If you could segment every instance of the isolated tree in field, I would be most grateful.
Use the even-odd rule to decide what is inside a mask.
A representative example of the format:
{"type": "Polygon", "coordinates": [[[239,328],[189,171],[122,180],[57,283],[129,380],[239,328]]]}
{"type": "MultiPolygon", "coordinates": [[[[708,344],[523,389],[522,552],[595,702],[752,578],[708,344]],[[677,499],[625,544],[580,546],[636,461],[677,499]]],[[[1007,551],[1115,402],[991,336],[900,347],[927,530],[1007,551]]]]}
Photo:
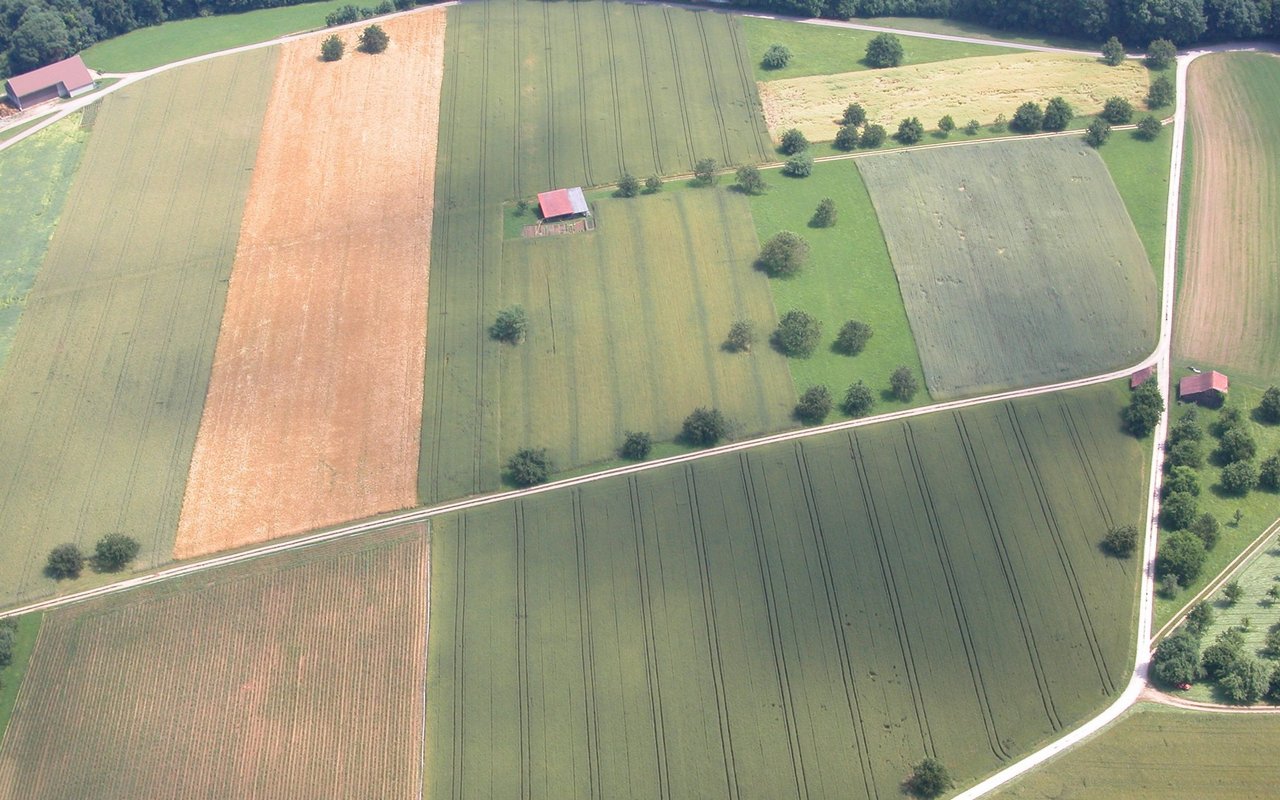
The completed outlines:
{"type": "Polygon", "coordinates": [[[823,385],[810,386],[801,396],[795,410],[796,417],[806,424],[820,424],[826,419],[833,407],[833,400],[829,389],[823,385]]]}
{"type": "Polygon", "coordinates": [[[814,161],[812,156],[806,151],[802,151],[789,157],[785,163],[782,169],[783,174],[793,177],[808,177],[812,172],[814,161]]]}
{"type": "Polygon", "coordinates": [[[1166,75],[1161,75],[1151,82],[1146,98],[1146,104],[1148,108],[1153,110],[1170,104],[1174,101],[1175,92],[1174,85],[1166,75]]]}
{"type": "Polygon", "coordinates": [[[831,227],[835,225],[837,217],[837,211],[834,201],[830,198],[823,198],[819,203],[810,222],[810,226],[817,228],[822,228],[831,227]]]}
{"type": "Polygon", "coordinates": [[[1244,590],[1238,580],[1233,580],[1224,585],[1223,590],[1224,599],[1229,607],[1237,604],[1244,597],[1244,590]]]}
{"type": "Polygon", "coordinates": [[[918,117],[910,117],[902,119],[897,130],[895,137],[899,142],[905,145],[915,144],[920,141],[924,134],[924,128],[918,117]]]}
{"type": "Polygon", "coordinates": [[[528,324],[527,316],[523,308],[517,305],[501,310],[494,323],[490,328],[491,337],[506,344],[519,345],[526,340],[528,324]]]}
{"type": "Polygon", "coordinates": [[[379,25],[375,24],[367,27],[362,31],[359,37],[359,49],[366,53],[375,54],[384,52],[389,44],[389,37],[379,25]]]}
{"type": "Polygon", "coordinates": [[[718,166],[716,160],[712,158],[703,158],[696,162],[694,170],[695,181],[702,185],[709,185],[715,183],[717,179],[716,171],[718,166]]]}
{"type": "Polygon", "coordinates": [[[904,50],[901,42],[896,35],[883,33],[874,37],[867,45],[865,56],[865,63],[872,68],[883,68],[900,66],[904,57],[904,50]]]}
{"type": "Polygon", "coordinates": [[[1151,675],[1161,684],[1172,687],[1191,683],[1202,676],[1198,638],[1185,629],[1179,629],[1159,643],[1152,658],[1151,675]]]}
{"type": "Polygon", "coordinates": [[[652,447],[652,438],[648,432],[633,432],[629,431],[625,433],[624,442],[619,452],[623,458],[636,461],[641,461],[648,458],[652,447]]]}
{"type": "Polygon", "coordinates": [[[1156,39],[1149,44],[1146,54],[1146,65],[1153,70],[1163,70],[1170,66],[1176,58],[1177,49],[1173,42],[1166,39],[1156,39]]]}
{"type": "Polygon", "coordinates": [[[1226,464],[1253,459],[1256,455],[1257,447],[1255,439],[1243,426],[1229,428],[1222,434],[1217,452],[1217,457],[1226,464]]]}
{"type": "Polygon", "coordinates": [[[1119,558],[1128,558],[1134,553],[1138,539],[1138,528],[1132,524],[1123,524],[1125,525],[1112,526],[1108,531],[1103,540],[1103,549],[1110,554],[1119,558]]]}
{"type": "Polygon", "coordinates": [[[1214,615],[1212,607],[1208,601],[1202,600],[1195,605],[1187,615],[1185,630],[1198,640],[1212,624],[1214,619],[1214,615]]]}
{"type": "Polygon", "coordinates": [[[1139,122],[1137,127],[1136,134],[1139,138],[1147,141],[1151,141],[1157,138],[1163,129],[1161,122],[1153,116],[1148,115],[1139,122]]]}
{"type": "Polygon", "coordinates": [[[1246,495],[1258,485],[1258,470],[1251,461],[1236,461],[1223,468],[1220,479],[1221,487],[1224,492],[1230,495],[1239,497],[1246,495]]]}
{"type": "Polygon", "coordinates": [[[658,193],[662,188],[663,184],[662,177],[654,175],[645,180],[645,191],[650,194],[658,193]]]}
{"type": "Polygon", "coordinates": [[[991,130],[998,133],[1004,131],[1008,125],[1008,120],[1006,116],[1001,113],[994,120],[991,126],[991,130]]]}
{"type": "Polygon", "coordinates": [[[126,535],[119,533],[113,533],[104,536],[97,541],[93,558],[94,568],[101,572],[115,572],[121,570],[139,554],[141,547],[138,541],[126,535]]]}
{"type": "Polygon", "coordinates": [[[774,70],[783,68],[789,63],[792,57],[792,53],[786,45],[776,43],[769,46],[764,55],[761,64],[766,69],[774,70]]]}
{"type": "Polygon", "coordinates": [[[914,766],[911,774],[906,780],[904,785],[908,792],[917,797],[929,799],[939,797],[954,785],[946,767],[935,758],[926,758],[920,763],[914,766]]]}
{"type": "Polygon", "coordinates": [[[1280,387],[1272,385],[1265,391],[1257,408],[1259,418],[1264,422],[1270,424],[1280,423],[1280,387]]]}
{"type": "Polygon", "coordinates": [[[1122,43],[1113,35],[1103,44],[1101,50],[1103,62],[1109,66],[1117,66],[1125,60],[1126,53],[1122,43]]]}
{"type": "Polygon", "coordinates": [[[1111,133],[1111,126],[1105,120],[1099,119],[1095,119],[1088,126],[1084,137],[1087,144],[1095,149],[1103,146],[1107,141],[1111,133]]]}
{"type": "Polygon", "coordinates": [[[760,267],[771,277],[789,277],[798,273],[805,263],[809,254],[809,246],[803,238],[790,231],[781,231],[766,241],[757,260],[760,267]]]}
{"type": "Polygon", "coordinates": [[[1198,511],[1198,505],[1195,497],[1185,492],[1177,492],[1166,495],[1161,506],[1161,523],[1169,530],[1181,530],[1187,528],[1195,518],[1198,511]]]}
{"type": "Polygon", "coordinates": [[[1131,393],[1130,403],[1122,413],[1122,420],[1127,431],[1138,438],[1144,438],[1155,428],[1163,412],[1163,402],[1158,385],[1154,378],[1150,378],[1131,393]]]}
{"type": "Polygon", "coordinates": [[[1046,131],[1061,131],[1066,129],[1074,115],[1074,111],[1070,104],[1061,96],[1057,96],[1049,100],[1045,108],[1042,120],[1042,128],[1046,131]]]}
{"type": "Polygon", "coordinates": [[[861,353],[872,336],[874,332],[871,326],[863,321],[851,320],[843,324],[835,341],[836,349],[843,354],[852,356],[861,353]]]}
{"type": "Polygon", "coordinates": [[[1009,124],[1011,130],[1022,133],[1032,133],[1040,131],[1043,123],[1044,113],[1039,104],[1029,101],[1019,106],[1009,124]]]}
{"type": "Polygon", "coordinates": [[[710,446],[714,445],[728,434],[728,422],[719,410],[700,407],[692,412],[684,421],[681,434],[687,443],[697,446],[710,446]]]}
{"type": "Polygon", "coordinates": [[[842,411],[852,417],[861,417],[867,415],[874,406],[874,397],[871,389],[860,379],[847,389],[842,405],[842,411]]]}
{"type": "Polygon", "coordinates": [[[885,128],[878,124],[866,124],[859,139],[859,147],[865,149],[872,149],[880,147],[884,142],[887,136],[887,132],[885,128]]]}
{"type": "Polygon", "coordinates": [[[1201,540],[1207,551],[1214,548],[1220,536],[1220,525],[1216,517],[1206,512],[1195,517],[1189,526],[1189,530],[1201,540]]]}
{"type": "Polygon", "coordinates": [[[509,474],[512,481],[519,486],[531,486],[545,482],[549,478],[552,468],[552,464],[545,448],[523,448],[510,458],[507,465],[509,474]]]}
{"type": "Polygon", "coordinates": [[[1280,455],[1272,455],[1262,461],[1259,469],[1258,484],[1261,488],[1270,491],[1280,491],[1280,455]]]}
{"type": "Polygon", "coordinates": [[[954,120],[950,115],[946,115],[938,120],[937,127],[944,137],[947,137],[956,127],[954,120]]]}
{"type": "Polygon", "coordinates": [[[638,195],[640,190],[640,181],[634,176],[628,173],[624,173],[618,180],[617,189],[614,195],[624,198],[632,198],[638,195]]]}
{"type": "Polygon", "coordinates": [[[809,145],[808,140],[800,130],[793,128],[784,132],[780,139],[779,150],[786,155],[792,155],[806,149],[809,145]]]}
{"type": "Polygon", "coordinates": [[[859,132],[856,126],[850,125],[843,125],[837,131],[833,144],[836,148],[847,151],[853,150],[857,147],[859,140],[859,132]]]}
{"type": "Polygon", "coordinates": [[[745,165],[737,169],[735,176],[736,184],[741,191],[750,195],[757,195],[762,193],[767,187],[757,167],[749,165],[745,165]]]}
{"type": "Polygon", "coordinates": [[[324,62],[334,62],[341,59],[345,50],[345,46],[341,38],[338,35],[334,34],[327,37],[322,41],[321,48],[321,57],[324,62]]]}
{"type": "Polygon", "coordinates": [[[1200,496],[1201,488],[1198,473],[1193,469],[1183,466],[1174,466],[1170,470],[1162,485],[1162,489],[1164,496],[1177,492],[1184,492],[1196,496],[1200,496]]]}
{"type": "Polygon", "coordinates": [[[963,128],[964,133],[971,136],[976,135],[980,129],[980,125],[979,121],[975,119],[970,119],[963,128]]]}
{"type": "Polygon", "coordinates": [[[57,580],[78,578],[83,570],[85,560],[83,554],[77,545],[70,543],[54,547],[48,555],[45,571],[48,576],[57,580]]]}
{"type": "Polygon", "coordinates": [[[861,126],[866,120],[866,112],[862,105],[858,103],[850,103],[846,108],[841,119],[841,124],[854,127],[861,126]]]}
{"type": "Polygon", "coordinates": [[[903,402],[909,402],[914,396],[918,390],[918,383],[912,372],[907,366],[903,365],[895,369],[890,378],[891,392],[896,399],[903,402]]]}
{"type": "Polygon", "coordinates": [[[1269,688],[1270,668],[1258,659],[1248,654],[1242,654],[1219,680],[1219,686],[1230,702],[1241,704],[1252,704],[1262,698],[1269,688]]]}
{"type": "Polygon", "coordinates": [[[1161,576],[1169,575],[1175,578],[1179,585],[1184,587],[1192,583],[1198,576],[1206,558],[1206,553],[1202,542],[1193,534],[1187,531],[1176,531],[1165,536],[1159,548],[1156,561],[1156,573],[1161,576]]]}
{"type": "Polygon", "coordinates": [[[1134,110],[1129,100],[1119,96],[1113,96],[1106,100],[1100,116],[1109,123],[1116,125],[1128,124],[1131,120],[1134,110]]]}
{"type": "Polygon", "coordinates": [[[740,319],[731,324],[726,342],[728,349],[737,352],[749,352],[757,337],[754,325],[749,321],[740,319]]]}
{"type": "Polygon", "coordinates": [[[822,324],[820,320],[804,311],[790,310],[782,316],[773,337],[773,341],[778,350],[789,357],[806,358],[812,354],[821,338],[822,324]]]}

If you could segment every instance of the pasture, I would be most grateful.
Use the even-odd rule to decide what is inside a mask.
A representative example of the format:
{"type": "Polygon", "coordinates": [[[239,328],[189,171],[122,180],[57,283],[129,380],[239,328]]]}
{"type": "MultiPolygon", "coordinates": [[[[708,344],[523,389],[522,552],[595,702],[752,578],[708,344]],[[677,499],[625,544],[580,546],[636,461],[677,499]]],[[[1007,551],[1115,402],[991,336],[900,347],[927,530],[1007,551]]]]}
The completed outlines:
{"type": "MultiPolygon", "coordinates": [[[[547,3],[500,1],[453,6],[449,10],[436,190],[418,498],[427,503],[498,487],[501,454],[524,444],[505,441],[503,416],[525,413],[500,402],[499,346],[487,334],[503,298],[503,203],[555,187],[609,183],[626,171],[638,176],[687,172],[700,157],[711,157],[723,164],[766,161],[769,147],[737,17],[724,14],[651,5],[595,2],[547,3]]],[[[568,448],[567,442],[545,441],[544,446],[568,448]]]]}
{"type": "Polygon", "coordinates": [[[1280,768],[1274,756],[1274,737],[1280,736],[1280,715],[1209,714],[1186,711],[1142,702],[1101,732],[992,795],[1003,800],[1082,800],[1086,798],[1114,798],[1118,800],[1147,800],[1153,797],[1178,795],[1206,800],[1250,800],[1273,795],[1280,780],[1280,768]]]}
{"type": "Polygon", "coordinates": [[[417,798],[420,790],[426,624],[427,547],[422,530],[409,528],[397,537],[344,542],[302,555],[288,554],[48,613],[0,752],[0,797],[30,800],[62,798],[352,797],[417,798]]]}
{"type": "Polygon", "coordinates": [[[1144,447],[1117,430],[1124,389],[1111,385],[773,445],[489,506],[436,520],[432,534],[432,621],[428,654],[426,795],[432,797],[746,797],[895,797],[909,764],[928,754],[940,757],[963,785],[1090,715],[1123,686],[1130,668],[1138,563],[1104,557],[1095,543],[1108,524],[1140,519],[1144,447]]]}
{"type": "Polygon", "coordinates": [[[763,341],[777,324],[766,276],[752,266],[757,250],[748,203],[740,194],[708,189],[594,202],[597,228],[591,233],[504,242],[501,306],[521,305],[529,315],[529,339],[518,347],[503,347],[498,357],[501,386],[503,456],[525,446],[549,446],[556,464],[581,464],[613,458],[628,430],[648,431],[658,440],[675,439],[685,416],[697,406],[717,407],[738,424],[740,434],[753,435],[789,427],[796,399],[784,357],[763,341]],[[749,353],[730,353],[722,346],[732,323],[740,317],[753,320],[762,339],[749,353]]]}
{"type": "Polygon", "coordinates": [[[5,231],[4,247],[0,249],[0,374],[14,339],[27,297],[44,257],[84,150],[87,132],[81,125],[81,114],[74,114],[0,153],[0,223],[5,231]]]}
{"type": "Polygon", "coordinates": [[[1051,97],[1062,95],[1080,116],[1097,113],[1111,95],[1126,97],[1139,109],[1149,86],[1148,69],[1133,61],[1111,68],[1091,57],[1031,52],[865,71],[768,81],[760,84],[760,93],[769,132],[776,138],[786,129],[799,128],[811,141],[833,140],[846,105],[855,101],[863,105],[871,122],[882,124],[892,133],[902,118],[916,116],[931,130],[943,115],[951,115],[959,126],[971,118],[988,125],[1000,114],[1010,117],[1022,102],[1033,101],[1042,105],[1051,97]]]}
{"type": "Polygon", "coordinates": [[[1276,265],[1280,255],[1280,231],[1275,223],[1280,211],[1280,111],[1274,101],[1280,90],[1280,58],[1265,54],[1238,53],[1209,55],[1193,62],[1188,73],[1189,140],[1191,144],[1190,193],[1185,213],[1186,228],[1175,320],[1174,347],[1178,357],[1214,364],[1266,384],[1280,375],[1280,286],[1276,279],[1276,265]]]}
{"type": "Polygon", "coordinates": [[[1154,142],[1141,141],[1130,131],[1114,132],[1108,142],[1098,150],[1124,203],[1126,210],[1143,245],[1156,278],[1157,290],[1162,286],[1166,229],[1170,163],[1172,152],[1172,131],[1167,127],[1154,142]]]}
{"type": "Polygon", "coordinates": [[[0,565],[0,600],[11,602],[49,592],[55,585],[41,575],[47,550],[70,540],[89,548],[100,535],[122,531],[143,543],[139,566],[170,559],[186,477],[202,408],[242,211],[275,62],[275,51],[263,50],[170,71],[105,97],[50,248],[30,295],[0,385],[0,517],[6,521],[0,539],[6,557],[0,565]]]}
{"type": "Polygon", "coordinates": [[[1158,330],[1158,305],[1154,276],[1122,200],[1097,153],[1075,138],[1007,141],[956,148],[887,153],[857,160],[887,240],[931,394],[939,399],[1066,380],[1135,364],[1154,348],[1158,330]]]}

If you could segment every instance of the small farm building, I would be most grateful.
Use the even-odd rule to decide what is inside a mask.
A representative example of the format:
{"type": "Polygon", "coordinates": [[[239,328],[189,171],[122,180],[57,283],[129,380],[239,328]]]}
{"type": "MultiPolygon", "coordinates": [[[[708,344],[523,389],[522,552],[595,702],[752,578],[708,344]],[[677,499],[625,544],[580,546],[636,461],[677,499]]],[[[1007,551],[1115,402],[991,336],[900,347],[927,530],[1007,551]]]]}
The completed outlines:
{"type": "Polygon", "coordinates": [[[558,189],[538,194],[538,200],[542,217],[546,220],[591,214],[581,187],[575,187],[566,189],[558,189]]]}
{"type": "Polygon", "coordinates": [[[1154,365],[1149,365],[1132,374],[1130,380],[1130,388],[1135,389],[1144,383],[1154,374],[1155,370],[1154,365]]]}
{"type": "Polygon", "coordinates": [[[1178,388],[1178,395],[1180,400],[1195,402],[1207,402],[1212,403],[1220,401],[1228,391],[1229,385],[1228,377],[1221,373],[1213,371],[1191,375],[1181,379],[1178,388]]]}
{"type": "Polygon", "coordinates": [[[92,89],[94,85],[94,80],[80,57],[76,55],[69,58],[11,78],[6,81],[6,90],[9,101],[20,110],[41,102],[58,97],[74,97],[92,89]]]}

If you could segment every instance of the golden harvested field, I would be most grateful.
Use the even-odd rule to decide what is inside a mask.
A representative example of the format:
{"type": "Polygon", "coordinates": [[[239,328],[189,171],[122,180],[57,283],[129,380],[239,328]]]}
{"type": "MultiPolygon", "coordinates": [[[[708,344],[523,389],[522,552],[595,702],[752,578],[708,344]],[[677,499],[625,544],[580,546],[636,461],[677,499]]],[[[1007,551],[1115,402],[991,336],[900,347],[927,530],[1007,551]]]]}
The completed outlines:
{"type": "Polygon", "coordinates": [[[884,125],[892,133],[901,119],[917,115],[928,130],[934,128],[938,119],[949,113],[959,126],[971,119],[990,124],[1000,113],[1010,118],[1019,105],[1030,100],[1043,104],[1051,97],[1062,95],[1080,115],[1098,112],[1110,96],[1124,96],[1140,109],[1149,84],[1147,69],[1134,61],[1110,68],[1091,58],[1050,53],[1022,53],[1011,55],[987,56],[879,70],[873,70],[763,82],[759,86],[768,128],[775,140],[785,129],[798,128],[812,141],[833,140],[846,105],[855,101],[865,106],[870,121],[884,125]]]}
{"type": "Polygon", "coordinates": [[[329,65],[317,60],[317,36],[285,44],[269,104],[237,252],[205,410],[197,440],[174,552],[181,559],[411,505],[415,502],[424,361],[427,294],[445,11],[431,10],[383,22],[392,42],[386,52],[375,57],[354,51],[356,32],[346,33],[348,55],[329,65]]]}
{"type": "Polygon", "coordinates": [[[0,798],[7,800],[186,798],[415,798],[420,797],[427,614],[427,544],[421,528],[409,528],[390,540],[339,543],[302,558],[292,554],[168,584],[47,614],[0,752],[0,798]]]}

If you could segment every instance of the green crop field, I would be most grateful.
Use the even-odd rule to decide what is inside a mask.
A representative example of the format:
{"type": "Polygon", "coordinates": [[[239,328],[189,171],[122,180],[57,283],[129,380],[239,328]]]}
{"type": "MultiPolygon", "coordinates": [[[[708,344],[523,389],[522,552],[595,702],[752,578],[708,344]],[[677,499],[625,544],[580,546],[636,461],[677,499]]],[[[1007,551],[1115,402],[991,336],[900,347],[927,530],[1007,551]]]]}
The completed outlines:
{"type": "Polygon", "coordinates": [[[1280,715],[1199,714],[1143,702],[1097,735],[1014,782],[993,796],[1009,800],[1077,800],[1100,798],[1119,800],[1148,800],[1154,797],[1185,797],[1200,800],[1250,800],[1273,796],[1280,781],[1280,766],[1275,758],[1273,737],[1280,736],[1280,715]]]}
{"type": "Polygon", "coordinates": [[[924,367],[927,386],[937,399],[1077,378],[1138,362],[1154,348],[1158,330],[1158,302],[1153,272],[1120,196],[1098,154],[1074,138],[1061,137],[883,154],[857,160],[884,231],[924,367]]]}
{"type": "Polygon", "coordinates": [[[0,153],[0,223],[6,232],[4,247],[0,249],[0,375],[13,341],[26,300],[44,256],[84,149],[87,133],[81,128],[81,114],[74,114],[0,153]]]}
{"type": "MultiPolygon", "coordinates": [[[[525,442],[507,440],[505,415],[521,419],[526,412],[500,399],[499,347],[486,333],[509,290],[504,288],[503,203],[552,188],[613,182],[625,170],[639,176],[687,172],[698,158],[711,157],[723,164],[764,161],[769,148],[738,20],[730,15],[649,5],[593,2],[555,3],[498,0],[449,8],[433,238],[419,494],[424,503],[494,488],[499,483],[501,455],[525,442]]],[[[646,363],[611,365],[620,375],[649,370],[646,363]]],[[[541,444],[566,452],[574,445],[562,439],[541,444]]],[[[666,295],[664,301],[692,302],[692,298],[666,295]]],[[[613,270],[636,269],[635,263],[618,263],[613,270]]],[[[591,427],[613,423],[582,420],[591,427]]],[[[709,394],[711,377],[702,378],[709,394]]],[[[595,436],[583,427],[580,437],[595,436]]]]}
{"type": "Polygon", "coordinates": [[[0,543],[6,555],[0,567],[0,601],[9,602],[50,592],[54,584],[41,575],[48,549],[69,540],[88,548],[103,534],[122,531],[143,543],[140,565],[168,560],[205,393],[261,121],[274,70],[275,51],[265,50],[184,67],[116,92],[104,100],[49,251],[32,290],[0,384],[0,502],[0,543]]]}
{"type": "Polygon", "coordinates": [[[1155,142],[1142,141],[1129,131],[1114,132],[1108,142],[1098,150],[1122,199],[1146,252],[1156,278],[1157,292],[1162,285],[1169,182],[1169,172],[1172,149],[1172,130],[1166,129],[1155,142]]]}
{"type": "Polygon", "coordinates": [[[434,521],[432,535],[432,621],[428,651],[426,794],[431,797],[740,796],[895,797],[910,762],[933,753],[965,784],[1093,713],[1123,686],[1131,666],[1138,564],[1102,556],[1096,542],[1108,524],[1141,519],[1144,446],[1117,430],[1124,388],[1110,385],[773,445],[492,505],[434,521]]]}
{"type": "Polygon", "coordinates": [[[39,632],[43,615],[39,613],[30,613],[18,618],[12,661],[0,671],[0,740],[2,740],[12,714],[16,699],[23,682],[27,669],[39,632]]]}

